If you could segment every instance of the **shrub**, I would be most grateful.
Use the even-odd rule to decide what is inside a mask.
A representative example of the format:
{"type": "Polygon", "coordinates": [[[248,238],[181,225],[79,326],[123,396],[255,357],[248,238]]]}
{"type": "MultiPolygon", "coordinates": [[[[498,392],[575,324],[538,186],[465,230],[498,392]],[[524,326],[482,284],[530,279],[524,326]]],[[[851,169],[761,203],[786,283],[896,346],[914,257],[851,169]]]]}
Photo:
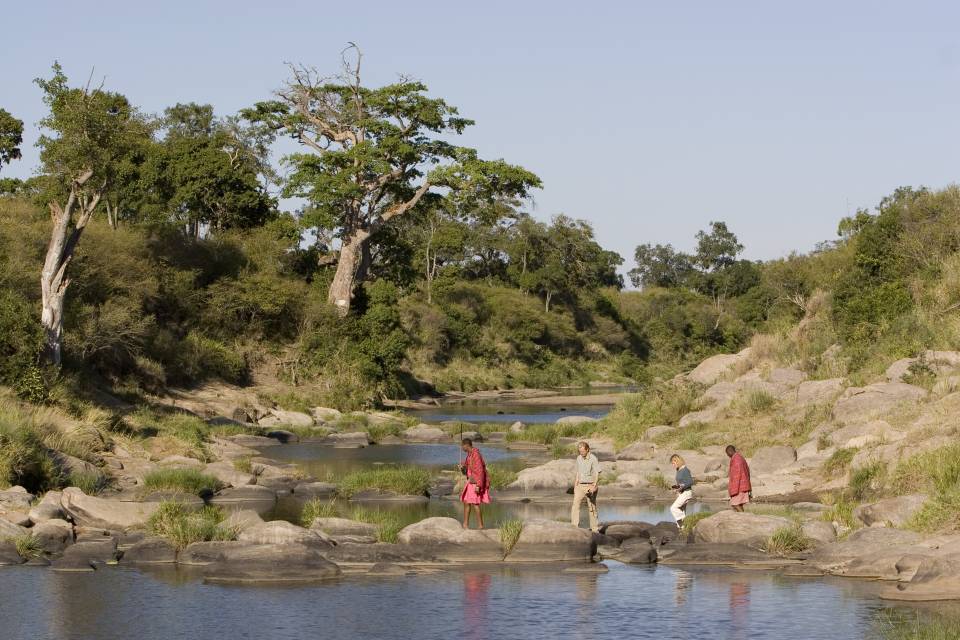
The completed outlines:
{"type": "Polygon", "coordinates": [[[774,407],[776,403],[776,398],[767,391],[760,389],[754,389],[747,392],[742,401],[743,406],[748,413],[755,415],[765,413],[774,407]]]}
{"type": "Polygon", "coordinates": [[[59,485],[60,474],[41,436],[27,417],[0,404],[0,485],[5,486],[19,485],[34,493],[41,492],[59,485]]]}
{"type": "Polygon", "coordinates": [[[523,522],[518,519],[511,519],[505,521],[500,524],[499,533],[499,537],[504,558],[509,555],[515,546],[522,532],[523,526],[523,522]]]}
{"type": "Polygon", "coordinates": [[[172,501],[164,501],[147,521],[147,529],[151,534],[167,538],[176,549],[180,550],[195,542],[231,540],[236,537],[236,530],[223,525],[224,514],[221,509],[207,505],[198,511],[192,511],[180,502],[172,501]]]}
{"type": "Polygon", "coordinates": [[[213,493],[221,486],[220,482],[214,477],[192,468],[170,468],[153,470],[144,476],[142,488],[143,492],[167,492],[200,495],[213,493]]]}
{"type": "Polygon", "coordinates": [[[829,504],[831,508],[821,513],[821,519],[826,522],[836,523],[850,530],[858,528],[860,525],[859,521],[852,515],[856,504],[849,499],[846,495],[842,494],[836,495],[826,494],[821,497],[821,501],[825,504],[829,504]]]}
{"type": "Polygon", "coordinates": [[[24,300],[0,288],[0,383],[13,387],[19,395],[33,402],[41,402],[47,399],[48,389],[39,366],[40,358],[45,343],[43,331],[38,321],[36,310],[24,300]]]}
{"type": "Polygon", "coordinates": [[[780,555],[802,552],[810,548],[811,542],[803,532],[799,525],[794,525],[780,528],[773,533],[768,540],[765,546],[765,550],[769,553],[780,555]]]}
{"type": "Polygon", "coordinates": [[[340,481],[338,485],[338,492],[343,496],[348,498],[361,491],[368,490],[384,492],[390,492],[401,495],[426,495],[431,482],[431,477],[429,472],[419,467],[406,465],[392,467],[384,466],[371,469],[358,470],[347,474],[340,481]]]}
{"type": "Polygon", "coordinates": [[[857,448],[841,448],[834,451],[828,459],[823,464],[823,470],[826,475],[834,477],[846,471],[849,465],[857,451],[857,448]]]}
{"type": "Polygon", "coordinates": [[[886,471],[886,466],[881,462],[875,462],[855,470],[851,474],[849,484],[849,490],[853,499],[857,501],[862,501],[880,490],[886,471]]]}

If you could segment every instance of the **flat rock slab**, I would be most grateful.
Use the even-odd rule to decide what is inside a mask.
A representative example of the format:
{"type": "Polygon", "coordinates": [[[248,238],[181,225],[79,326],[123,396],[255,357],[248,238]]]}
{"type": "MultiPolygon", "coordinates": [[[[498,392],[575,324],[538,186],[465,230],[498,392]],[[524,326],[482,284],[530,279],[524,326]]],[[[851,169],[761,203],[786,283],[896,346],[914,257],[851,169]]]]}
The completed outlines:
{"type": "Polygon", "coordinates": [[[543,519],[525,520],[520,535],[514,547],[506,557],[507,562],[541,562],[588,561],[592,558],[594,550],[593,537],[589,530],[573,526],[572,524],[543,519]]]}
{"type": "Polygon", "coordinates": [[[765,562],[770,562],[771,558],[759,550],[740,544],[722,544],[695,543],[687,544],[670,545],[659,550],[659,562],[664,564],[679,565],[718,565],[729,566],[741,564],[748,561],[765,562]]]}
{"type": "Polygon", "coordinates": [[[135,544],[122,555],[121,564],[143,565],[148,564],[172,564],[176,562],[176,549],[166,540],[162,538],[147,538],[135,544]]]}
{"type": "Polygon", "coordinates": [[[63,511],[78,525],[97,527],[114,530],[125,530],[131,528],[144,526],[151,515],[155,512],[159,505],[155,502],[130,502],[104,499],[86,495],[79,488],[71,487],[63,491],[61,501],[63,511]]]}
{"type": "Polygon", "coordinates": [[[235,548],[223,554],[218,560],[207,567],[204,572],[204,582],[218,584],[308,584],[327,580],[338,577],[341,573],[339,567],[322,556],[316,548],[298,544],[280,544],[278,545],[254,545],[235,548]]]}
{"type": "Polygon", "coordinates": [[[747,512],[739,513],[731,510],[721,512],[698,521],[694,529],[694,541],[702,543],[723,543],[730,544],[743,543],[751,541],[764,541],[772,535],[779,529],[792,526],[793,522],[786,518],[754,514],[747,512]]]}
{"type": "Polygon", "coordinates": [[[275,489],[258,485],[248,485],[246,486],[224,489],[210,499],[210,504],[228,509],[248,509],[256,511],[261,516],[274,510],[277,502],[277,494],[275,489]]]}
{"type": "Polygon", "coordinates": [[[466,530],[455,518],[431,517],[405,527],[398,535],[398,542],[443,560],[461,562],[497,562],[502,560],[504,555],[499,539],[499,532],[495,530],[466,530]]]}

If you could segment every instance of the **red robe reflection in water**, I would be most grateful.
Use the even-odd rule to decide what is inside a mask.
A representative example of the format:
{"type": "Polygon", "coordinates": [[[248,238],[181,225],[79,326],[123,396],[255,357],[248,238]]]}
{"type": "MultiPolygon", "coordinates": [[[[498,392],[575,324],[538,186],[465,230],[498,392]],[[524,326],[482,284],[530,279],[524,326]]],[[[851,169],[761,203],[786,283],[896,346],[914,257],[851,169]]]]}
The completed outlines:
{"type": "Polygon", "coordinates": [[[469,573],[464,573],[464,631],[461,637],[467,640],[487,640],[489,628],[487,612],[491,579],[491,575],[487,573],[469,573]]]}

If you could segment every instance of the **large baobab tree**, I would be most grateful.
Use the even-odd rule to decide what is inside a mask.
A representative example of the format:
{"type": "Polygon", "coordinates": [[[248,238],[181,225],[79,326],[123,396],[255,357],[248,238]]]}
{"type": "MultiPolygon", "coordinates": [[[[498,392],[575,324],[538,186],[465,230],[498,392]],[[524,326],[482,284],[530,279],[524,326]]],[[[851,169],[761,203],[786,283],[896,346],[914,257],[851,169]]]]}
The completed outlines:
{"type": "Polygon", "coordinates": [[[51,79],[36,79],[50,112],[39,122],[44,132],[38,142],[41,152],[43,194],[47,200],[52,222],[51,234],[41,274],[42,311],[41,320],[46,336],[47,357],[52,364],[59,366],[62,354],[64,299],[70,283],[69,266],[84,231],[113,182],[119,167],[135,145],[149,134],[149,128],[140,114],[122,95],[91,87],[71,88],[61,66],[55,63],[51,79]]]}
{"type": "Polygon", "coordinates": [[[427,97],[425,84],[402,77],[397,83],[370,89],[361,83],[361,54],[351,45],[352,60],[344,59],[342,74],[334,78],[322,78],[312,69],[291,65],[292,76],[274,101],[260,103],[244,113],[247,118],[265,123],[302,144],[308,152],[288,156],[285,161],[293,168],[284,195],[307,198],[312,210],[329,220],[340,247],[336,270],[327,298],[345,316],[349,311],[354,287],[364,280],[369,265],[371,244],[390,222],[419,206],[436,206],[442,198],[480,202],[499,197],[523,197],[541,182],[534,174],[505,162],[480,160],[474,150],[447,142],[450,134],[459,134],[473,122],[458,115],[458,110],[441,99],[427,97]]]}

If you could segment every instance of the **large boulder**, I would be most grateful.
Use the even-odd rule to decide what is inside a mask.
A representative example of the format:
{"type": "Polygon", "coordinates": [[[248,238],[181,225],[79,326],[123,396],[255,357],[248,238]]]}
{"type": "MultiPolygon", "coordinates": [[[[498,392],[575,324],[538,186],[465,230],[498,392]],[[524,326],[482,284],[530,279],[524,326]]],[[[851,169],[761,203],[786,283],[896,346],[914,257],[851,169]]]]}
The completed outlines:
{"type": "Polygon", "coordinates": [[[881,598],[889,600],[914,601],[927,601],[960,600],[960,552],[946,555],[922,558],[918,563],[909,582],[901,583],[881,593],[881,598]]]}
{"type": "Polygon", "coordinates": [[[95,540],[79,541],[67,548],[61,557],[52,563],[51,568],[56,571],[69,572],[87,572],[92,571],[94,566],[114,562],[117,556],[117,540],[113,538],[103,538],[95,540]]]}
{"type": "Polygon", "coordinates": [[[243,584],[307,584],[335,578],[341,574],[338,566],[323,557],[314,546],[295,544],[270,544],[232,547],[225,551],[218,560],[210,564],[204,571],[205,581],[212,583],[243,584]]]}
{"type": "Polygon", "coordinates": [[[696,544],[669,544],[658,549],[658,563],[673,565],[738,565],[746,563],[755,566],[765,566],[775,567],[788,562],[773,557],[747,544],[707,543],[696,544]]]}
{"type": "Polygon", "coordinates": [[[378,529],[375,525],[343,518],[333,517],[318,517],[312,522],[310,529],[322,532],[332,537],[338,541],[347,540],[358,542],[375,542],[378,534],[378,529]]]}
{"type": "Polygon", "coordinates": [[[63,510],[75,524],[82,526],[96,527],[111,530],[121,531],[132,528],[144,526],[149,518],[160,505],[155,502],[132,502],[116,500],[109,500],[86,495],[79,488],[71,487],[63,491],[61,501],[63,510]]]}
{"type": "Polygon", "coordinates": [[[696,424],[709,424],[717,418],[719,411],[717,406],[706,409],[689,413],[682,416],[678,422],[679,428],[684,428],[696,424]]]}
{"type": "Polygon", "coordinates": [[[250,434],[237,434],[226,437],[225,440],[242,447],[257,449],[264,447],[277,446],[281,444],[278,440],[271,438],[250,434]]]}
{"type": "Polygon", "coordinates": [[[809,560],[811,565],[825,572],[839,574],[845,574],[852,569],[859,575],[866,577],[878,577],[890,574],[896,579],[895,564],[902,556],[916,551],[921,540],[921,536],[915,532],[883,527],[870,527],[855,531],[842,540],[820,546],[812,554],[809,560]]]}
{"type": "Polygon", "coordinates": [[[269,414],[258,420],[258,425],[266,427],[286,426],[307,427],[313,426],[314,422],[313,417],[305,413],[290,411],[279,409],[271,409],[269,414]]]}
{"type": "Polygon", "coordinates": [[[900,406],[908,404],[914,404],[926,397],[927,393],[923,388],[899,382],[873,383],[865,387],[851,387],[844,392],[834,406],[833,414],[836,419],[844,423],[867,420],[887,413],[900,406]]]}
{"type": "Polygon", "coordinates": [[[792,446],[781,445],[775,446],[765,447],[758,449],[748,462],[752,474],[756,474],[773,473],[782,470],[795,462],[797,458],[796,450],[792,446]]]}
{"type": "Polygon", "coordinates": [[[633,443],[621,450],[617,455],[617,460],[626,460],[630,461],[647,460],[655,458],[658,446],[651,442],[641,440],[633,443]]]}
{"type": "Polygon", "coordinates": [[[256,511],[247,509],[241,509],[230,513],[221,523],[222,527],[235,532],[238,534],[251,528],[260,525],[265,522],[256,511]]]}
{"type": "Polygon", "coordinates": [[[277,494],[275,489],[258,485],[245,485],[245,486],[223,489],[209,500],[210,504],[228,509],[238,510],[243,509],[252,509],[262,516],[274,510],[277,502],[277,494]]]}
{"type": "Polygon", "coordinates": [[[909,494],[896,497],[884,499],[873,503],[861,505],[855,508],[853,512],[853,516],[868,526],[902,527],[922,508],[928,497],[921,494],[909,494]]]}
{"type": "Polygon", "coordinates": [[[589,561],[593,554],[593,540],[591,532],[568,523],[542,519],[523,521],[523,526],[519,537],[506,559],[511,562],[589,561]]]}
{"type": "Polygon", "coordinates": [[[804,535],[811,540],[821,544],[831,543],[836,540],[836,531],[832,523],[827,522],[820,520],[810,520],[802,524],[801,528],[804,535]]]}
{"type": "Polygon", "coordinates": [[[20,556],[13,541],[8,539],[0,539],[0,566],[13,566],[21,564],[26,560],[20,556]]]}
{"type": "Polygon", "coordinates": [[[658,556],[657,550],[649,538],[644,538],[636,537],[625,540],[619,547],[619,553],[616,554],[615,559],[621,562],[629,564],[652,564],[657,562],[658,556]]]}
{"type": "Polygon", "coordinates": [[[352,565],[369,565],[386,562],[393,563],[436,563],[439,559],[431,553],[431,549],[402,544],[357,542],[346,540],[339,542],[334,548],[322,552],[327,559],[341,566],[352,565]]]}
{"type": "Polygon", "coordinates": [[[253,544],[266,545],[296,544],[318,546],[330,546],[329,537],[316,530],[310,530],[285,521],[276,520],[253,526],[241,532],[238,536],[239,541],[253,544]]]}
{"type": "Polygon", "coordinates": [[[367,432],[357,431],[359,432],[337,433],[329,433],[322,441],[322,443],[337,448],[362,448],[368,446],[371,442],[371,438],[367,432]]]}
{"type": "Polygon", "coordinates": [[[212,564],[218,561],[227,553],[229,553],[241,547],[252,546],[248,543],[244,543],[233,541],[210,541],[208,542],[198,542],[192,543],[178,553],[177,558],[177,563],[188,566],[204,566],[212,564]]]}
{"type": "Polygon", "coordinates": [[[29,530],[31,534],[36,540],[44,552],[51,555],[60,553],[74,542],[73,526],[64,520],[58,519],[48,519],[40,522],[29,530]]]}
{"type": "Polygon", "coordinates": [[[792,398],[798,404],[811,406],[825,404],[832,401],[843,389],[847,381],[843,378],[833,378],[824,380],[804,381],[798,385],[792,398]]]}
{"type": "Polygon", "coordinates": [[[707,385],[712,385],[717,381],[732,368],[748,360],[751,349],[747,348],[736,354],[720,354],[712,356],[706,359],[686,375],[687,380],[700,384],[707,385]]]}
{"type": "Polygon", "coordinates": [[[308,499],[313,498],[332,498],[336,496],[337,492],[337,487],[335,484],[326,482],[305,482],[297,484],[294,488],[294,495],[300,498],[308,499]]]}
{"type": "Polygon", "coordinates": [[[754,514],[747,512],[740,513],[730,510],[720,512],[701,520],[695,525],[693,535],[696,542],[708,543],[741,544],[764,542],[779,529],[792,526],[793,522],[787,518],[754,514]]]}
{"type": "Polygon", "coordinates": [[[33,501],[35,496],[26,491],[23,487],[15,486],[9,489],[0,490],[0,512],[8,510],[25,512],[29,510],[33,501]]]}
{"type": "Polygon", "coordinates": [[[593,417],[580,415],[570,415],[559,418],[556,422],[557,425],[577,425],[597,422],[597,419],[593,417]]]}
{"type": "Polygon", "coordinates": [[[223,461],[208,463],[204,471],[215,478],[226,486],[242,486],[256,483],[256,479],[254,475],[240,471],[231,462],[223,461]]]}
{"type": "Polygon", "coordinates": [[[27,532],[27,529],[4,518],[0,518],[0,540],[7,538],[16,538],[17,536],[21,536],[27,532]]]}
{"type": "Polygon", "coordinates": [[[644,440],[652,441],[658,437],[670,434],[676,431],[676,428],[668,425],[657,425],[648,428],[644,433],[644,440]]]}
{"type": "Polygon", "coordinates": [[[312,407],[310,412],[316,422],[332,422],[337,420],[342,417],[342,413],[336,409],[324,407],[312,407]]]}
{"type": "Polygon", "coordinates": [[[458,521],[452,518],[438,517],[431,517],[405,527],[398,533],[398,542],[428,553],[437,558],[450,561],[465,562],[480,562],[501,561],[504,556],[497,530],[482,530],[464,529],[458,521]]]}
{"type": "Polygon", "coordinates": [[[572,459],[555,460],[539,466],[521,470],[518,474],[516,480],[509,485],[509,489],[519,489],[524,491],[545,490],[565,490],[573,484],[576,474],[576,461],[572,459]]]}
{"type": "Polygon", "coordinates": [[[30,518],[35,524],[46,520],[58,519],[62,519],[64,515],[61,505],[61,499],[62,495],[60,491],[48,491],[39,502],[31,508],[28,514],[30,518]]]}
{"type": "Polygon", "coordinates": [[[164,538],[153,537],[140,541],[125,551],[121,559],[122,564],[152,565],[157,564],[171,564],[176,562],[176,549],[164,538]]]}
{"type": "Polygon", "coordinates": [[[429,443],[446,442],[450,440],[450,436],[442,429],[421,423],[405,430],[402,435],[407,442],[429,443]]]}

